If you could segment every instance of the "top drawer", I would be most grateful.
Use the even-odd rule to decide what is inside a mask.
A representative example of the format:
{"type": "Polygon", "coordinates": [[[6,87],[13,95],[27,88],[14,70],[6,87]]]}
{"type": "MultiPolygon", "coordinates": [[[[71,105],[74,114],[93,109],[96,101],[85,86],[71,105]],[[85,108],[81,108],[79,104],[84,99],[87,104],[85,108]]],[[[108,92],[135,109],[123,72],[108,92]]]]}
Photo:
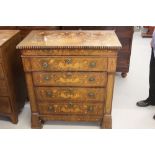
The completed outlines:
{"type": "Polygon", "coordinates": [[[76,57],[70,56],[72,57],[43,57],[31,58],[31,63],[32,71],[106,71],[107,69],[107,58],[97,57],[76,57]]]}

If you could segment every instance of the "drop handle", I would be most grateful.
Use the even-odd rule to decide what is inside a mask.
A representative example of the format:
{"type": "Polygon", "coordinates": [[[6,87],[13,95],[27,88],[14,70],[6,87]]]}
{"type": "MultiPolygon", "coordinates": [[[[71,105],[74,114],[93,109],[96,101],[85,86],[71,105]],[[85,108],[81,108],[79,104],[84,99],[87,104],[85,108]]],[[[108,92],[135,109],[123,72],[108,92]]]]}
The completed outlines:
{"type": "Polygon", "coordinates": [[[91,82],[95,81],[95,78],[94,77],[90,77],[89,80],[91,82]]]}
{"type": "Polygon", "coordinates": [[[94,68],[92,67],[96,67],[96,62],[90,62],[89,67],[94,68]]]}
{"type": "Polygon", "coordinates": [[[45,76],[44,79],[45,80],[47,81],[51,79],[50,78],[49,76],[45,76]]]}
{"type": "Polygon", "coordinates": [[[43,62],[43,65],[42,63],[43,68],[47,68],[48,67],[48,63],[47,62],[43,62]]]}
{"type": "Polygon", "coordinates": [[[67,72],[66,75],[66,77],[70,78],[71,76],[72,78],[72,73],[71,72],[67,72]]]}
{"type": "Polygon", "coordinates": [[[71,88],[67,88],[66,91],[66,92],[71,93],[75,92],[73,91],[75,90],[71,88]]]}

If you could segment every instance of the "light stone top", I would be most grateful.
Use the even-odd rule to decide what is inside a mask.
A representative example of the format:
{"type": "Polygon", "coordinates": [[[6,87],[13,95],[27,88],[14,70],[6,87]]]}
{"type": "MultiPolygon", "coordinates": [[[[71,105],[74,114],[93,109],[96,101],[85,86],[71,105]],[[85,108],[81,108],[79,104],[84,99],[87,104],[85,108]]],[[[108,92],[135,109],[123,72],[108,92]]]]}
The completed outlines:
{"type": "Polygon", "coordinates": [[[58,30],[48,31],[34,30],[36,31],[31,31],[29,35],[22,41],[17,45],[17,49],[55,49],[59,48],[59,49],[63,48],[64,49],[66,48],[79,49],[119,49],[122,47],[120,41],[119,41],[117,36],[115,33],[115,31],[108,31],[104,30],[96,31],[86,31],[82,30],[74,31],[75,30],[70,31],[64,30],[66,31],[58,30]]]}

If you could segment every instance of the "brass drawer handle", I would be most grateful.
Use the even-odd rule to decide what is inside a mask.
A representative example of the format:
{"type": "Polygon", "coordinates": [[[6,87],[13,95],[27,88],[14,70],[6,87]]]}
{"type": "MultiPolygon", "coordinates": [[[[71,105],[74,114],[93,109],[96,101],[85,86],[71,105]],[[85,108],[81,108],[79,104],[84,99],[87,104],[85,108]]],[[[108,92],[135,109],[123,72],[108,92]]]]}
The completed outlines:
{"type": "Polygon", "coordinates": [[[96,95],[92,92],[88,93],[88,96],[92,98],[96,97],[94,96],[96,95]]]}
{"type": "Polygon", "coordinates": [[[53,106],[49,106],[48,109],[49,113],[50,112],[54,111],[54,107],[53,106]]]}
{"type": "Polygon", "coordinates": [[[47,81],[51,79],[50,78],[49,76],[45,76],[44,79],[45,80],[47,81]]]}
{"type": "Polygon", "coordinates": [[[70,58],[69,58],[65,60],[66,65],[67,64],[71,64],[72,63],[72,59],[70,58]]]}
{"type": "Polygon", "coordinates": [[[87,111],[89,112],[93,112],[94,110],[93,106],[88,106],[87,111]]]}
{"type": "Polygon", "coordinates": [[[92,67],[96,67],[96,62],[90,62],[89,67],[94,68],[92,67]]]}
{"type": "Polygon", "coordinates": [[[67,72],[66,75],[67,77],[71,77],[72,75],[72,73],[71,72],[67,72]]]}
{"type": "Polygon", "coordinates": [[[89,80],[91,82],[95,81],[95,78],[94,77],[90,77],[89,80]]]}
{"type": "Polygon", "coordinates": [[[72,108],[73,107],[73,103],[71,102],[69,102],[68,105],[69,108],[72,108]]]}
{"type": "Polygon", "coordinates": [[[66,91],[71,93],[72,91],[73,93],[73,88],[67,88],[66,91]]]}
{"type": "Polygon", "coordinates": [[[42,68],[48,68],[48,63],[47,62],[43,62],[42,66],[44,67],[42,68]]]}
{"type": "Polygon", "coordinates": [[[52,92],[47,91],[46,94],[47,97],[52,97],[52,92]]]}

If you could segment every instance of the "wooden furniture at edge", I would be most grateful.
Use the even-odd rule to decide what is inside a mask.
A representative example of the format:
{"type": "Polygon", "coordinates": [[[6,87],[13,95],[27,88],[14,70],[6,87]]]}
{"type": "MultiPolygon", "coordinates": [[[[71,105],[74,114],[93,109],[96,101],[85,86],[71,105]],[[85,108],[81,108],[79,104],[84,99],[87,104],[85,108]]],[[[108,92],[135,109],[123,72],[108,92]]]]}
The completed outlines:
{"type": "Polygon", "coordinates": [[[22,39],[26,37],[32,30],[57,30],[61,28],[58,26],[0,26],[0,30],[4,30],[2,29],[7,30],[20,30],[21,38],[22,39]]]}
{"type": "Polygon", "coordinates": [[[26,95],[26,91],[24,79],[24,75],[21,58],[20,57],[16,50],[16,45],[21,41],[20,32],[21,31],[13,30],[0,30],[0,115],[9,117],[13,123],[17,123],[18,121],[18,114],[23,106],[25,101],[26,95]]]}
{"type": "Polygon", "coordinates": [[[101,128],[112,128],[112,120],[111,115],[113,90],[117,57],[117,51],[122,47],[114,31],[32,31],[17,47],[20,51],[24,68],[26,79],[30,102],[31,108],[31,128],[42,128],[43,122],[49,120],[72,121],[88,121],[101,123],[101,128]]]}
{"type": "Polygon", "coordinates": [[[130,62],[131,51],[132,45],[132,40],[133,36],[134,28],[133,26],[62,26],[61,29],[66,30],[115,30],[116,33],[122,45],[122,47],[119,51],[118,54],[117,66],[116,70],[117,72],[121,72],[122,77],[126,77],[128,72],[129,72],[130,62]]]}
{"type": "Polygon", "coordinates": [[[142,34],[141,34],[143,38],[152,38],[152,35],[155,28],[155,26],[144,26],[144,27],[147,31],[146,32],[142,32],[142,34]]]}

